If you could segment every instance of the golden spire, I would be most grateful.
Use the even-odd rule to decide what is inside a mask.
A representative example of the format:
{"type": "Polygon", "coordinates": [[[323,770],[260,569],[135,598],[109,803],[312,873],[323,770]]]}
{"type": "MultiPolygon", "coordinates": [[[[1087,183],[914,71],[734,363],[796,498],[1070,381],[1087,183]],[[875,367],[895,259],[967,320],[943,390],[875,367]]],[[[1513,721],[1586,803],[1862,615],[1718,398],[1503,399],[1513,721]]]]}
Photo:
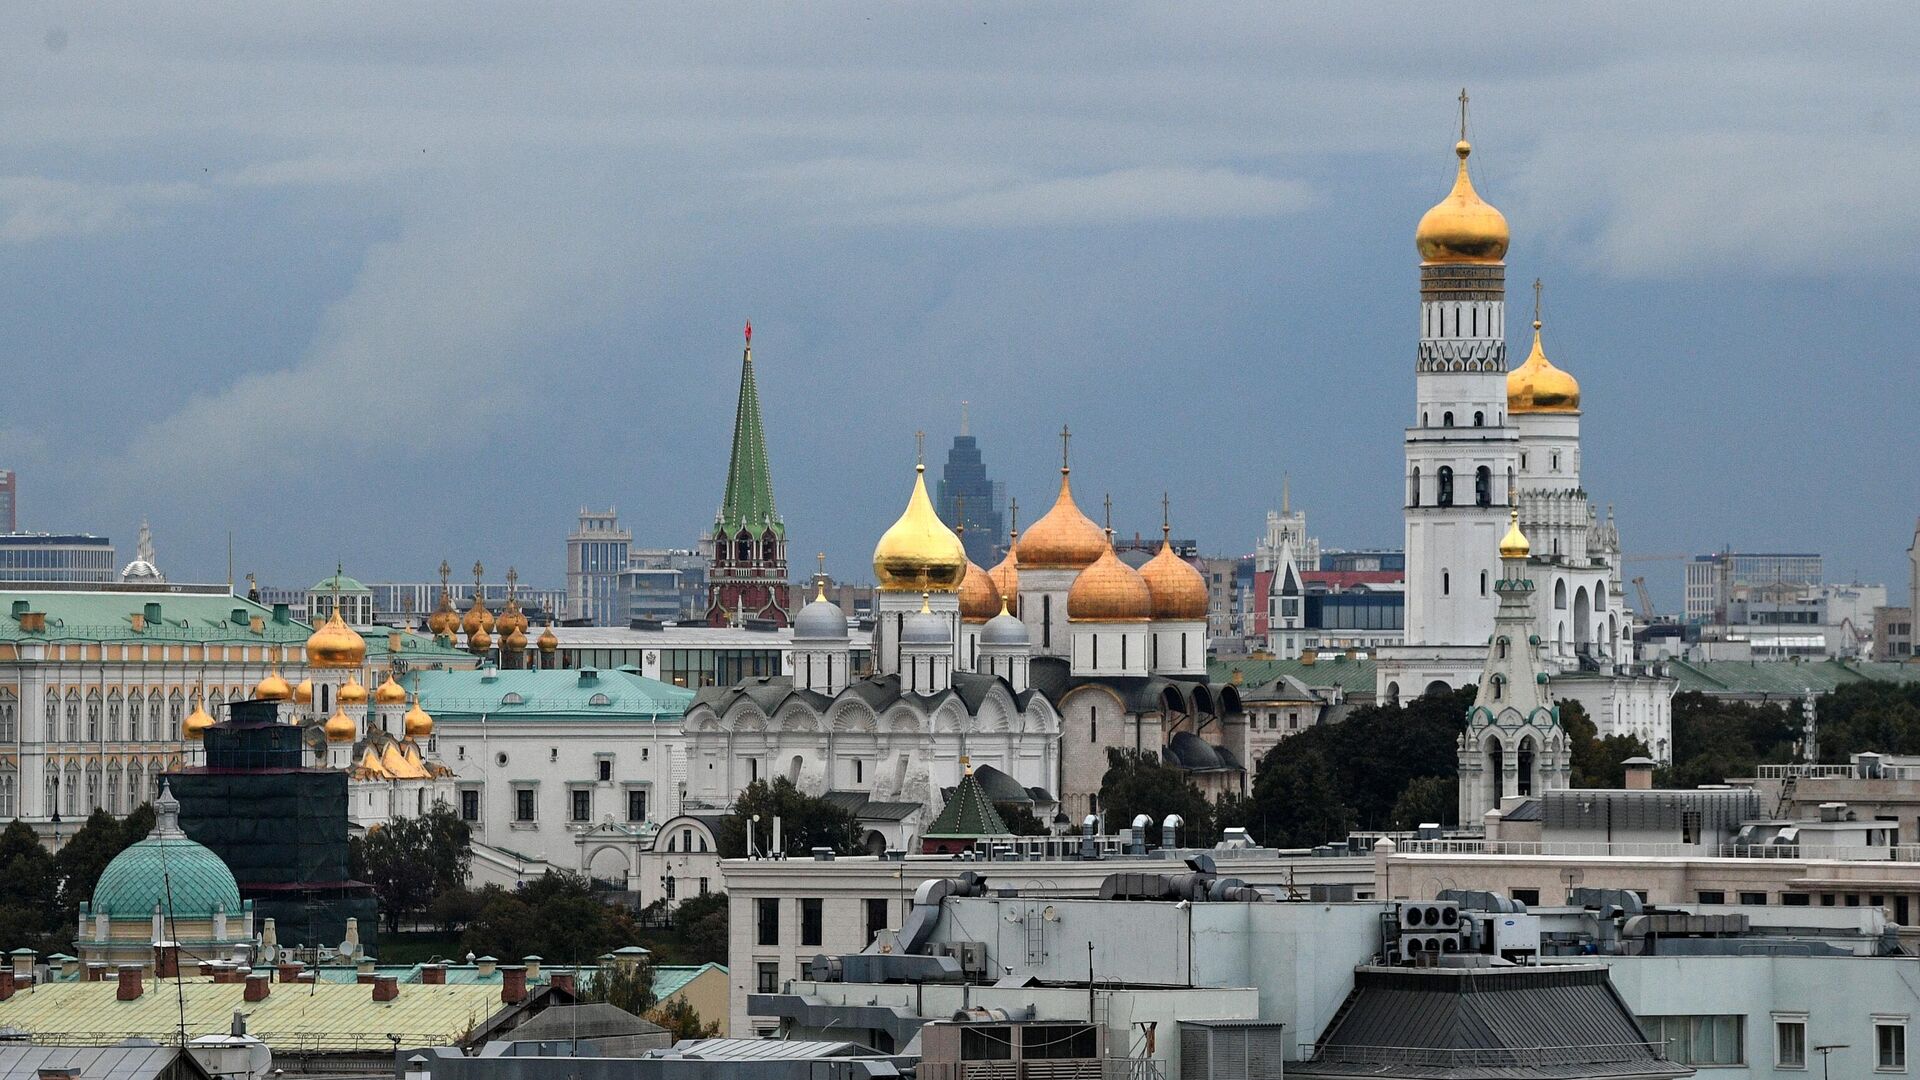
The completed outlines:
{"type": "Polygon", "coordinates": [[[1510,237],[1507,222],[1500,212],[1480,198],[1473,188],[1467,162],[1472,148],[1466,137],[1467,94],[1463,87],[1461,94],[1461,136],[1454,150],[1459,160],[1455,183],[1449,195],[1423,216],[1416,230],[1416,244],[1423,261],[1428,264],[1497,264],[1505,257],[1510,237]]]}
{"type": "Polygon", "coordinates": [[[1510,527],[1500,543],[1499,552],[1502,559],[1526,559],[1530,553],[1530,543],[1519,528],[1517,506],[1510,508],[1510,527]]]}
{"type": "Polygon", "coordinates": [[[1537,278],[1534,283],[1535,311],[1532,346],[1526,361],[1507,375],[1508,411],[1513,414],[1560,413],[1578,413],[1580,406],[1580,390],[1578,382],[1572,375],[1552,364],[1544,354],[1541,335],[1542,323],[1540,316],[1542,283],[1537,278]]]}
{"type": "Polygon", "coordinates": [[[827,598],[824,591],[824,583],[826,579],[826,574],[824,568],[824,551],[817,553],[816,592],[815,602],[825,602],[827,598]]]}

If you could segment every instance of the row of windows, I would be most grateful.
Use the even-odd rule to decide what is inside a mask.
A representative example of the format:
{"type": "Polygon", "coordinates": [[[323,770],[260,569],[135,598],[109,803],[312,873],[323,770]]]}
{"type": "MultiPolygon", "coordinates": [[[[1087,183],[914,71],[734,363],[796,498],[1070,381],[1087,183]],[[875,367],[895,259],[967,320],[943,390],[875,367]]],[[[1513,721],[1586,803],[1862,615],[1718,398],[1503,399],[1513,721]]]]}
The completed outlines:
{"type": "MultiPolygon", "coordinates": [[[[1436,486],[1435,505],[1444,508],[1455,505],[1455,474],[1451,466],[1441,466],[1436,473],[1436,486]]],[[[1491,506],[1493,500],[1491,468],[1481,465],[1474,473],[1474,505],[1485,507],[1491,506]]],[[[1417,466],[1410,472],[1409,505],[1415,507],[1423,506],[1422,470],[1417,466]]],[[[1514,472],[1509,468],[1507,480],[1509,492],[1514,487],[1514,472]]]]}
{"type": "MultiPolygon", "coordinates": [[[[1746,1017],[1737,1014],[1648,1016],[1640,1018],[1650,1040],[1664,1045],[1666,1058],[1673,1063],[1692,1066],[1748,1066],[1746,1046],[1746,1017]]],[[[1847,1042],[1809,1045],[1808,1018],[1803,1014],[1773,1014],[1773,1067],[1797,1070],[1810,1068],[1810,1051],[1821,1057],[1824,1070],[1826,1052],[1849,1049],[1847,1042]]],[[[1873,1035],[1868,1050],[1877,1073],[1903,1073],[1907,1072],[1906,1019],[1894,1017],[1873,1018],[1873,1035]]]]}
{"type": "MultiPolygon", "coordinates": [[[[122,816],[157,796],[161,777],[168,767],[158,760],[149,765],[136,761],[124,765],[115,760],[103,768],[96,762],[83,768],[70,763],[63,772],[57,766],[46,771],[46,804],[63,817],[79,819],[98,809],[122,816]]],[[[21,813],[18,798],[18,774],[11,765],[0,764],[0,820],[12,819],[21,813]]]]}
{"type": "MultiPolygon", "coordinates": [[[[777,897],[765,897],[754,900],[755,945],[766,947],[781,946],[781,905],[784,899],[777,897]]],[[[797,898],[799,909],[799,947],[823,946],[824,900],[816,897],[797,898]]],[[[878,933],[888,928],[889,910],[886,898],[864,898],[862,902],[865,922],[863,944],[870,944],[878,933]]],[[[760,992],[774,992],[763,985],[760,992]]]]}
{"type": "MultiPolygon", "coordinates": [[[[519,784],[512,788],[511,816],[514,824],[532,824],[539,820],[538,787],[532,784],[519,784]]],[[[567,789],[564,805],[568,822],[576,824],[591,823],[594,819],[594,788],[573,785],[567,789]]],[[[633,824],[647,821],[650,804],[650,788],[640,786],[627,788],[624,792],[625,821],[633,824]]],[[[481,816],[480,791],[476,788],[466,788],[459,792],[461,818],[469,822],[478,822],[481,816]]]]}

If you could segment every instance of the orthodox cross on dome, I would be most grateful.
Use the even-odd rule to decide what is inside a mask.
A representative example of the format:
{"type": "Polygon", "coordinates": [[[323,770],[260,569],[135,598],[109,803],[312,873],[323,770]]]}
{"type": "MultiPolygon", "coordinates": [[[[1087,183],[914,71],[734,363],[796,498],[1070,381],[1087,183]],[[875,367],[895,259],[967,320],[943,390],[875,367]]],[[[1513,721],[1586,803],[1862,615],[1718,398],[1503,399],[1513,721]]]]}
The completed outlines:
{"type": "Polygon", "coordinates": [[[449,563],[444,558],[438,568],[442,587],[443,594],[447,589],[451,571],[449,563]]]}
{"type": "Polygon", "coordinates": [[[1112,536],[1111,517],[1111,510],[1112,500],[1109,492],[1103,497],[1104,513],[1104,526],[1110,541],[1112,536]]]}
{"type": "Polygon", "coordinates": [[[916,430],[915,434],[916,446],[916,463],[917,467],[924,467],[924,430],[916,430]]]}
{"type": "Polygon", "coordinates": [[[1162,505],[1163,509],[1163,542],[1170,540],[1170,498],[1168,493],[1163,491],[1162,505]]]}
{"type": "Polygon", "coordinates": [[[1543,285],[1541,278],[1536,278],[1533,283],[1534,299],[1534,316],[1533,321],[1535,330],[1541,327],[1542,294],[1543,285]]]}
{"type": "Polygon", "coordinates": [[[1467,141],[1468,94],[1466,88],[1462,87],[1458,99],[1460,106],[1460,141],[1467,141]]]}
{"type": "Polygon", "coordinates": [[[505,576],[507,584],[507,595],[509,599],[513,598],[515,587],[518,579],[517,570],[511,564],[505,576]]]}
{"type": "Polygon", "coordinates": [[[1011,538],[1016,539],[1018,535],[1017,522],[1017,497],[1009,499],[1009,534],[1011,538]]]}
{"type": "Polygon", "coordinates": [[[1062,442],[1062,467],[1064,473],[1069,467],[1069,455],[1070,431],[1067,425],[1063,424],[1060,435],[1062,442]]]}
{"type": "Polygon", "coordinates": [[[477,560],[474,565],[472,572],[474,576],[476,602],[479,598],[482,580],[484,572],[484,568],[481,562],[477,560]]]}

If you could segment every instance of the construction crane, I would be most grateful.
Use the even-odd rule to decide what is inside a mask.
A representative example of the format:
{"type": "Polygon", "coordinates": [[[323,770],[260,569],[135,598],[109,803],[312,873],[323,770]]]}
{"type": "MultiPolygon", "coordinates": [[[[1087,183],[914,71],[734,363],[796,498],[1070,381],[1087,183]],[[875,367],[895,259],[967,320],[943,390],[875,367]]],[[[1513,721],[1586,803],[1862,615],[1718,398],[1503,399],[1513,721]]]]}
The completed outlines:
{"type": "Polygon", "coordinates": [[[1650,623],[1656,619],[1653,602],[1644,576],[1637,576],[1631,580],[1637,591],[1640,611],[1643,621],[1650,623]]]}

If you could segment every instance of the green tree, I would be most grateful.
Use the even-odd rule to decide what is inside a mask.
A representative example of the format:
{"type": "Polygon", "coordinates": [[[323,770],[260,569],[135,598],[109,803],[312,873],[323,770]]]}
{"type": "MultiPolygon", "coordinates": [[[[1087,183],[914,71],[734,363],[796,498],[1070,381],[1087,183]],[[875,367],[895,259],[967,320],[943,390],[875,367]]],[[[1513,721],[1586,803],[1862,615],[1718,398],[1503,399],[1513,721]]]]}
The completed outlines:
{"type": "Polygon", "coordinates": [[[1255,784],[1252,832],[1259,842],[1281,847],[1310,847],[1343,840],[1354,825],[1354,810],[1343,800],[1339,775],[1320,747],[1289,745],[1325,728],[1316,728],[1288,739],[1266,757],[1255,784]]]}
{"type": "Polygon", "coordinates": [[[30,826],[16,819],[0,835],[0,944],[7,948],[32,948],[44,955],[65,949],[70,943],[70,928],[58,922],[61,881],[53,858],[30,826]]]}
{"type": "Polygon", "coordinates": [[[1457,816],[1458,801],[1457,778],[1437,776],[1415,777],[1403,791],[1391,811],[1388,824],[1391,829],[1410,830],[1427,823],[1447,823],[1457,816]]]}
{"type": "Polygon", "coordinates": [[[859,851],[859,827],[853,814],[829,801],[804,794],[785,777],[751,783],[736,799],[734,812],[721,820],[716,841],[721,858],[740,858],[748,855],[748,828],[752,826],[756,849],[764,853],[772,846],[772,822],[775,817],[781,818],[783,852],[790,856],[807,856],[813,847],[827,847],[844,856],[859,851]]]}
{"type": "MultiPolygon", "coordinates": [[[[1211,804],[1183,769],[1162,762],[1156,753],[1112,748],[1107,751],[1109,766],[1101,781],[1099,796],[1109,832],[1129,827],[1135,816],[1146,813],[1157,824],[1171,814],[1178,814],[1185,822],[1180,835],[1181,843],[1211,844],[1215,836],[1211,804]]],[[[1148,830],[1149,843],[1159,843],[1158,828],[1148,830]]]]}
{"type": "Polygon", "coordinates": [[[727,963],[729,930],[729,907],[727,893],[713,892],[686,899],[674,909],[673,920],[684,946],[686,963],[710,963],[727,963]]]}
{"type": "Polygon", "coordinates": [[[1570,785],[1575,788],[1619,788],[1624,786],[1625,772],[1623,762],[1629,758],[1650,756],[1650,750],[1638,739],[1628,735],[1617,735],[1599,738],[1597,728],[1578,701],[1567,699],[1557,702],[1562,726],[1568,738],[1571,770],[1570,785]]]}
{"type": "Polygon", "coordinates": [[[1820,759],[1827,763],[1846,763],[1852,754],[1869,751],[1898,754],[1920,754],[1920,683],[1861,682],[1842,685],[1817,701],[1818,745],[1820,759]]]}
{"type": "Polygon", "coordinates": [[[428,904],[427,917],[443,931],[449,932],[461,928],[479,916],[486,899],[481,892],[462,887],[441,892],[428,904]]]}
{"type": "Polygon", "coordinates": [[[655,1005],[655,969],[650,957],[643,957],[636,960],[623,960],[599,967],[582,996],[587,1001],[611,1004],[636,1016],[645,1016],[655,1005]]]}
{"type": "Polygon", "coordinates": [[[425,915],[436,895],[463,887],[471,858],[468,827],[442,800],[423,816],[396,819],[369,828],[364,836],[349,841],[350,874],[373,885],[388,932],[397,933],[403,918],[425,915]]]}
{"type": "Polygon", "coordinates": [[[675,997],[658,1004],[646,1014],[646,1018],[666,1029],[674,1041],[713,1038],[720,1034],[719,1022],[706,1023],[685,997],[675,997]]]}
{"type": "Polygon", "coordinates": [[[54,859],[55,870],[60,882],[59,919],[62,926],[76,926],[80,904],[89,900],[100,877],[111,860],[133,842],[144,837],[145,833],[130,837],[120,821],[104,809],[95,809],[77,831],[63,842],[54,859]]]}
{"type": "Polygon", "coordinates": [[[1760,763],[1782,763],[1794,760],[1794,744],[1800,729],[1797,705],[1735,703],[1696,692],[1682,692],[1673,698],[1673,762],[1664,779],[1671,786],[1687,788],[1720,783],[1733,776],[1752,776],[1760,763]]]}
{"type": "Polygon", "coordinates": [[[506,961],[537,954],[554,961],[570,963],[589,961],[616,948],[639,942],[639,930],[625,910],[607,905],[594,892],[589,881],[579,874],[551,871],[511,892],[492,885],[480,891],[480,911],[468,924],[461,938],[462,948],[478,955],[493,955],[506,961]]]}
{"type": "Polygon", "coordinates": [[[1010,802],[996,802],[995,808],[1012,836],[1043,836],[1048,834],[1049,830],[1033,813],[1030,804],[1010,802]]]}

